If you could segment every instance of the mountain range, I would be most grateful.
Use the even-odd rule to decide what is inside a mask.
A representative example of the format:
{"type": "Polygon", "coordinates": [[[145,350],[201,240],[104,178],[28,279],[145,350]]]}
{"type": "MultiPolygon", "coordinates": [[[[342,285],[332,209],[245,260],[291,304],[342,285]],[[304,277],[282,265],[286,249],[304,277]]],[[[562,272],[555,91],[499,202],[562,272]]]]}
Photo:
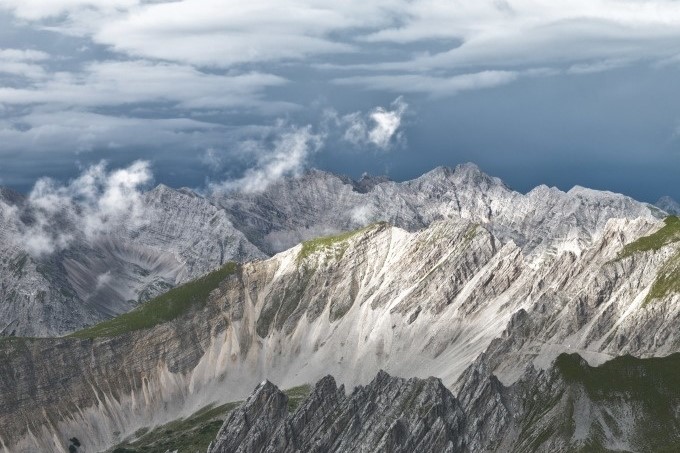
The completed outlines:
{"type": "Polygon", "coordinates": [[[285,178],[261,193],[202,196],[188,189],[175,190],[161,185],[143,195],[143,203],[146,222],[138,227],[121,224],[95,238],[78,237],[73,225],[53,226],[64,230],[61,234],[77,237],[69,247],[44,256],[35,256],[12,236],[11,210],[16,210],[19,221],[31,225],[31,206],[22,195],[6,190],[0,192],[0,249],[4,258],[0,263],[0,335],[49,336],[64,334],[129,311],[140,303],[176,285],[197,277],[231,260],[242,262],[266,258],[308,239],[358,228],[377,221],[384,221],[408,231],[425,228],[435,221],[454,217],[484,224],[502,242],[512,241],[526,253],[572,248],[577,250],[603,228],[609,218],[653,218],[659,215],[647,205],[621,195],[575,187],[567,193],[541,185],[527,194],[512,191],[499,180],[483,173],[473,163],[451,168],[440,167],[414,180],[402,183],[367,176],[358,181],[314,170],[299,178],[285,178]]]}
{"type": "MultiPolygon", "coordinates": [[[[6,233],[0,236],[4,339],[0,339],[0,447],[9,452],[60,451],[101,451],[141,439],[145,432],[245,398],[209,432],[210,451],[575,451],[671,451],[679,439],[677,354],[680,350],[680,220],[662,209],[617,194],[576,187],[567,192],[542,185],[523,195],[468,163],[452,169],[440,167],[414,180],[400,183],[367,176],[358,181],[318,171],[279,181],[261,193],[201,194],[160,186],[143,195],[150,221],[137,228],[123,226],[93,240],[83,240],[51,255],[34,257],[6,233]],[[314,386],[297,408],[291,408],[282,389],[314,386]]],[[[23,196],[4,190],[2,205],[20,212],[26,205],[23,196]]]]}

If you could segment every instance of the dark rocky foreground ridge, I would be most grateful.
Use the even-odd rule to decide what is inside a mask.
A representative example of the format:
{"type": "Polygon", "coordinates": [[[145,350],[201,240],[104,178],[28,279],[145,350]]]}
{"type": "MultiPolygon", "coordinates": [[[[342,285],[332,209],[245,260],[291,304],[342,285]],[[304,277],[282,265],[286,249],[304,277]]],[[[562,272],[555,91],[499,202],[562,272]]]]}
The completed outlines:
{"type": "Polygon", "coordinates": [[[487,370],[483,356],[462,376],[460,396],[456,398],[438,379],[400,379],[381,371],[368,385],[357,387],[349,395],[330,375],[319,381],[309,396],[292,413],[288,413],[288,397],[269,381],[261,383],[246,401],[230,413],[209,449],[209,453],[345,452],[433,452],[611,452],[616,451],[655,452],[674,452],[680,449],[680,354],[654,359],[640,359],[624,356],[592,368],[577,354],[561,354],[550,369],[541,371],[530,369],[515,384],[505,387],[487,370]]]}

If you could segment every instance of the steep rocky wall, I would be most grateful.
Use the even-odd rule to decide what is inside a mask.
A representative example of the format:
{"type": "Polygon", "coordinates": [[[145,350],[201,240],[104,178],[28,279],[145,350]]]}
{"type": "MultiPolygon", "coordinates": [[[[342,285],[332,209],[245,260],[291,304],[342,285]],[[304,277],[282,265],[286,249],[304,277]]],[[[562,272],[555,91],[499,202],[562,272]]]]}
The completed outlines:
{"type": "Polygon", "coordinates": [[[676,293],[643,306],[641,302],[676,245],[671,244],[657,251],[616,259],[624,245],[660,227],[643,221],[610,221],[593,243],[577,253],[566,251],[529,260],[513,242],[502,243],[480,225],[462,220],[449,220],[413,234],[381,223],[355,233],[305,243],[268,260],[245,264],[213,291],[206,305],[155,327],[107,338],[79,339],[4,340],[0,345],[0,438],[9,451],[61,451],[70,437],[78,437],[87,452],[113,445],[142,427],[155,425],[187,415],[209,403],[233,401],[245,397],[258,381],[266,378],[285,388],[316,381],[329,373],[348,387],[369,382],[381,368],[402,377],[436,376],[455,389],[460,375],[489,346],[486,366],[507,384],[517,381],[528,364],[546,367],[563,351],[577,351],[596,363],[627,350],[644,357],[674,350],[678,334],[668,330],[663,348],[653,342],[638,342],[628,333],[641,325],[662,326],[677,318],[676,293]],[[611,309],[626,313],[625,318],[608,316],[611,309]],[[560,321],[554,313],[575,313],[560,321]],[[622,336],[623,340],[606,341],[611,334],[622,336]]]}

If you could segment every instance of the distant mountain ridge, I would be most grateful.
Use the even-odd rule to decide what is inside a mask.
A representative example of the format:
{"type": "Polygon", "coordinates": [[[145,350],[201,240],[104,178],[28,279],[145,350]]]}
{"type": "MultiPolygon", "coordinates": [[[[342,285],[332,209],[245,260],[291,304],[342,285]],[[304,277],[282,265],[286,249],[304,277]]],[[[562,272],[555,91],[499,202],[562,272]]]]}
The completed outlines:
{"type": "Polygon", "coordinates": [[[265,258],[312,238],[356,229],[377,221],[384,221],[413,232],[442,219],[461,218],[487,225],[491,232],[504,243],[511,240],[534,257],[564,249],[578,252],[603,230],[608,220],[614,218],[655,220],[655,213],[646,205],[623,195],[578,188],[566,192],[540,185],[525,195],[512,191],[500,179],[484,174],[475,164],[462,164],[455,168],[439,167],[414,180],[398,183],[382,177],[365,176],[358,181],[313,169],[299,177],[283,178],[262,192],[253,194],[232,193],[203,197],[186,188],[177,190],[161,185],[146,193],[143,198],[146,222],[141,228],[119,227],[95,241],[76,240],[69,248],[37,259],[11,238],[11,228],[2,212],[17,208],[21,214],[25,201],[24,196],[8,190],[0,191],[0,250],[5,258],[0,264],[0,335],[46,336],[63,334],[130,310],[140,302],[232,260],[241,262],[265,258]]]}

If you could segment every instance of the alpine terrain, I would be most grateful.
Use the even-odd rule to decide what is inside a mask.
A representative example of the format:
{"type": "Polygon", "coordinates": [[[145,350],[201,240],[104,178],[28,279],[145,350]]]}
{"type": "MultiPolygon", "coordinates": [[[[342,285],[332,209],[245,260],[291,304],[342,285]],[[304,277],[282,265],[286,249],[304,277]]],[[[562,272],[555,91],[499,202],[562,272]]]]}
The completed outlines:
{"type": "Polygon", "coordinates": [[[680,439],[680,221],[666,204],[649,205],[619,194],[577,187],[565,192],[544,185],[520,194],[470,163],[451,168],[441,167],[407,183],[367,176],[358,181],[317,170],[284,179],[257,193],[226,192],[203,195],[190,190],[158,186],[142,198],[150,220],[142,225],[123,225],[97,237],[77,238],[54,254],[34,255],[11,232],[35,221],[23,195],[4,189],[0,194],[0,330],[0,449],[4,452],[330,452],[377,452],[678,451],[680,439]]]}

